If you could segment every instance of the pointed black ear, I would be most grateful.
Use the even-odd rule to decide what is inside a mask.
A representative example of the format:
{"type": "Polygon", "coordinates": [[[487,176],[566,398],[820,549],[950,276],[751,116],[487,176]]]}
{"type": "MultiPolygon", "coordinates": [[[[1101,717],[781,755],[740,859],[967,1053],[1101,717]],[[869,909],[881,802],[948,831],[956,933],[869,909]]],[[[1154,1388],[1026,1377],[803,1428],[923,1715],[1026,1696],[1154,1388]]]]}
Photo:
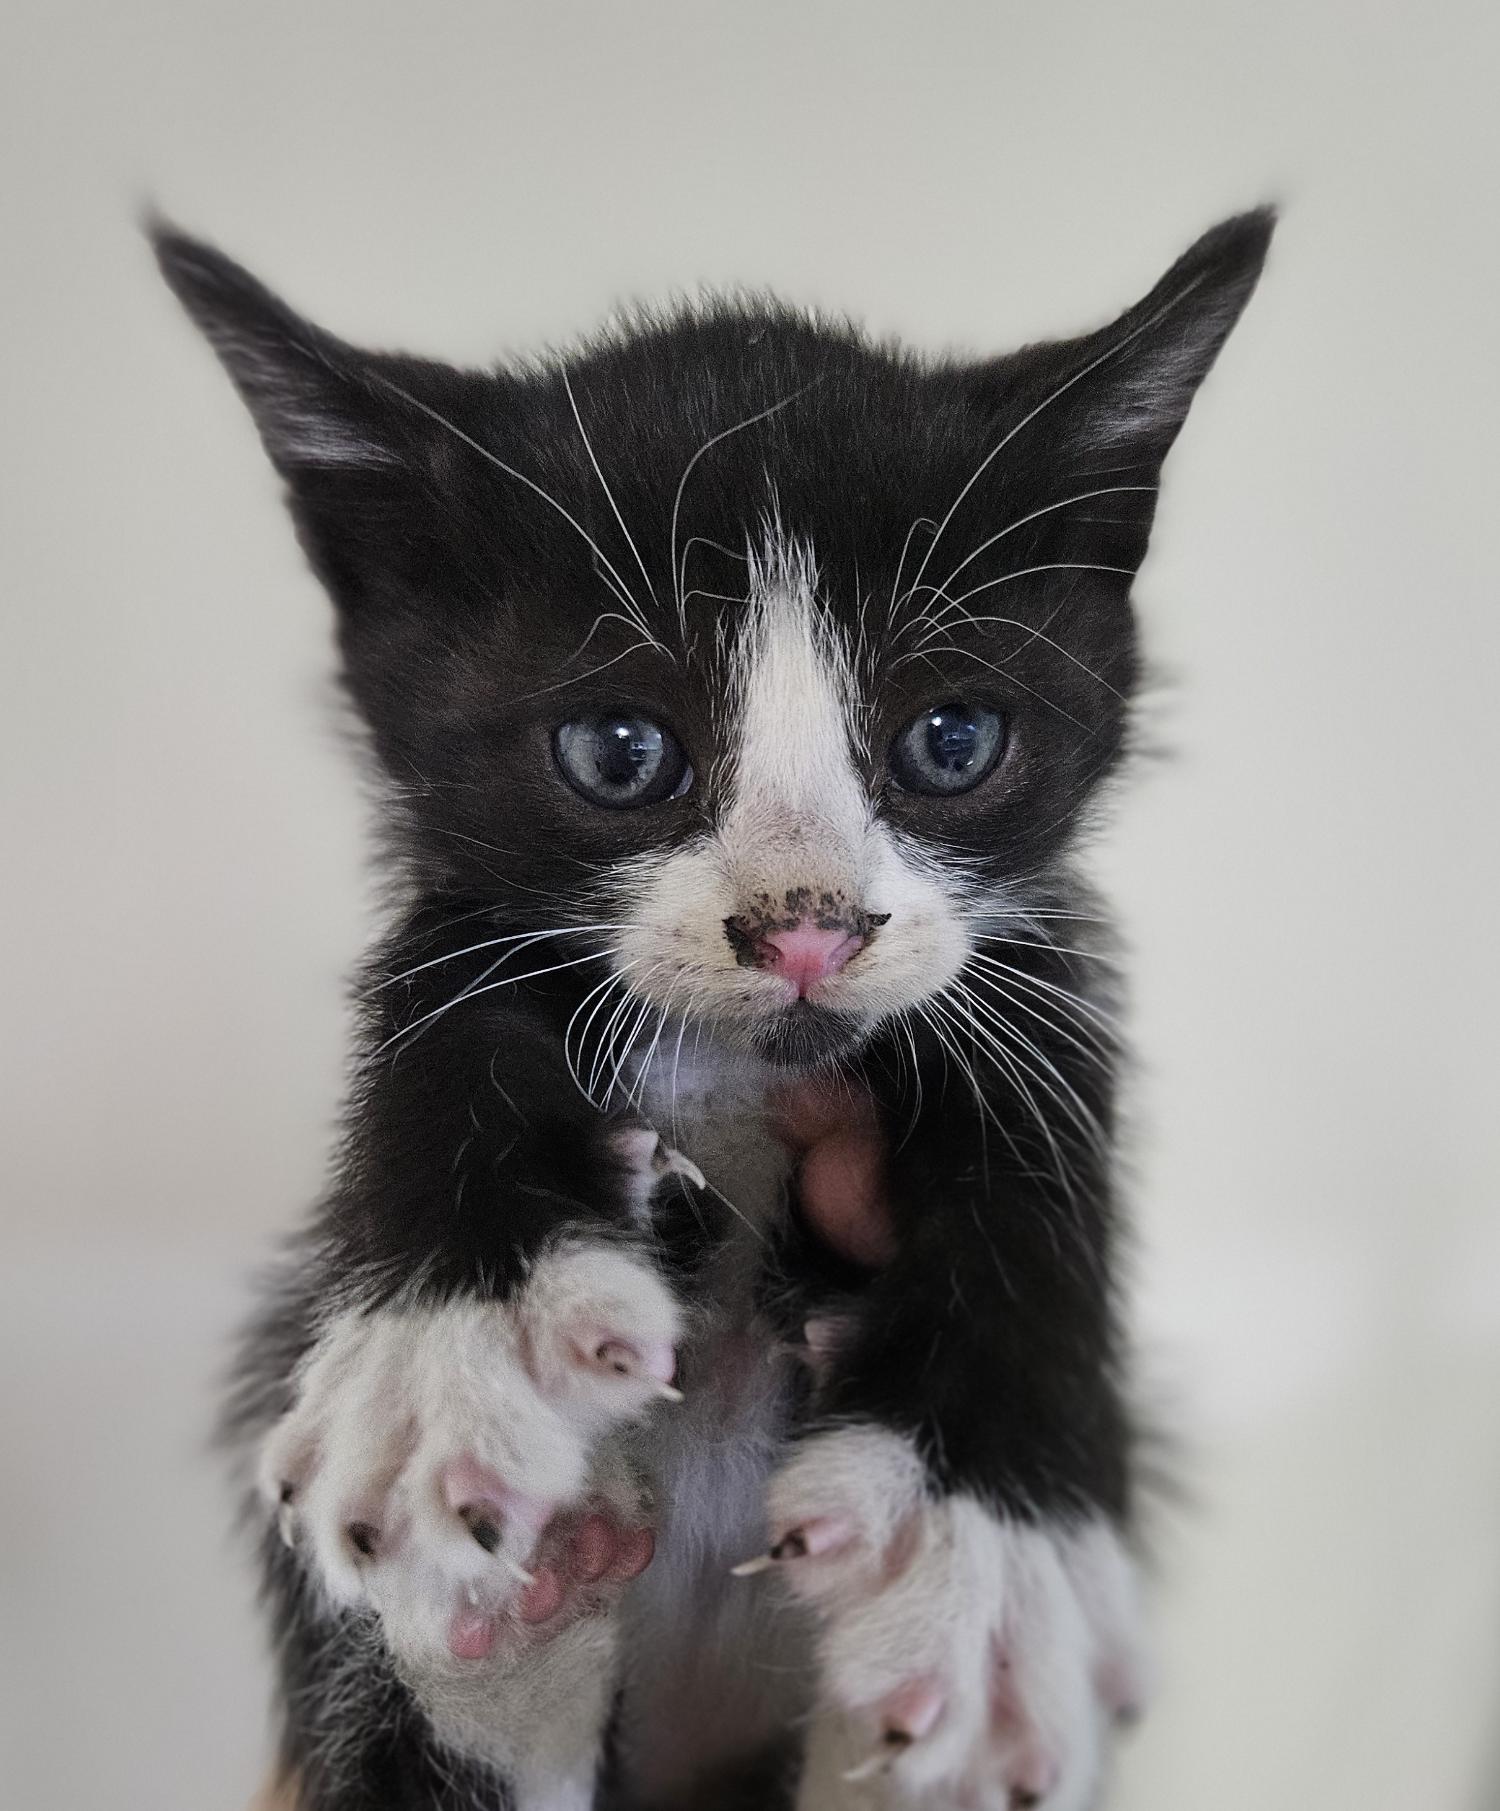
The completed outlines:
{"type": "Polygon", "coordinates": [[[306,321],[230,258],[159,219],[146,228],[166,281],[213,346],[251,412],[273,464],[290,480],[311,469],[380,467],[402,463],[399,442],[392,437],[390,404],[372,383],[370,358],[306,321]]]}
{"type": "Polygon", "coordinates": [[[1181,427],[1192,400],[1254,290],[1266,256],[1275,221],[1274,211],[1266,207],[1222,222],[1193,244],[1140,303],[1087,343],[1094,365],[1079,387],[1101,444],[1137,444],[1146,455],[1164,456],[1181,427]]]}
{"type": "Polygon", "coordinates": [[[283,478],[300,541],[335,602],[346,615],[421,593],[455,604],[464,597],[487,595],[492,583],[476,550],[493,540],[496,494],[494,474],[477,445],[500,395],[500,380],[428,360],[358,350],[305,320],[233,261],[163,222],[148,228],[165,279],[214,348],[249,408],[272,462],[283,478]]]}
{"type": "Polygon", "coordinates": [[[984,369],[994,404],[1003,398],[1007,415],[1031,410],[1054,419],[1037,423],[1044,433],[1067,434],[1080,454],[1110,453],[1158,464],[1179,432],[1193,398],[1256,286],[1275,223],[1274,209],[1263,208],[1225,220],[1196,241],[1142,300],[1105,329],[1072,341],[1033,347],[984,369]]]}

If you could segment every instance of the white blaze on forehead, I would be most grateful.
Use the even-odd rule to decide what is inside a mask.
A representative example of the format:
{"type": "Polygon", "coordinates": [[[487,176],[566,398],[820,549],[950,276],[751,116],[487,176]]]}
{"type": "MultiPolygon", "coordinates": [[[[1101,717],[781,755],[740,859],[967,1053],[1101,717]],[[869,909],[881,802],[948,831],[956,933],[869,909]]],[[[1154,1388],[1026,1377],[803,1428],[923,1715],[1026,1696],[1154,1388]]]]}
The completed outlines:
{"type": "Polygon", "coordinates": [[[844,920],[866,913],[882,923],[877,934],[829,984],[828,1003],[873,1023],[940,990],[961,968],[967,953],[962,879],[878,818],[858,761],[863,705],[856,662],[838,624],[819,597],[813,552],[772,533],[750,564],[751,588],[725,676],[727,796],[716,826],[684,846],[646,856],[620,876],[618,960],[634,996],[698,1014],[732,1042],[738,1032],[785,1013],[786,987],[772,975],[742,965],[725,925],[732,918],[787,912],[794,892],[812,896],[795,911],[833,912],[844,920]]]}
{"type": "Polygon", "coordinates": [[[778,842],[835,838],[846,858],[853,853],[870,817],[866,791],[853,760],[856,678],[837,628],[816,596],[817,573],[811,550],[771,537],[764,553],[751,561],[750,615],[733,654],[733,676],[738,718],[732,801],[722,827],[726,839],[739,844],[750,834],[778,842]]]}

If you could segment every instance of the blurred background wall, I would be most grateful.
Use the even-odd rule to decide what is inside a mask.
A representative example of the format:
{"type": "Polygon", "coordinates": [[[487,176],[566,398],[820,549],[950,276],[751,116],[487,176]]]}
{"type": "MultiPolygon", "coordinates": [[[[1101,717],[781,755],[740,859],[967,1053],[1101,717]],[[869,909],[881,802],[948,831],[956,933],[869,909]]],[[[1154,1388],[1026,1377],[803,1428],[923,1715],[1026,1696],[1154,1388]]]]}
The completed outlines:
{"type": "Polygon", "coordinates": [[[11,0],[0,28],[3,666],[3,1250],[0,1254],[0,1796],[17,1805],[199,1811],[244,1800],[264,1758],[265,1669],[219,1481],[202,1450],[216,1365],[252,1266],[318,1187],[341,1074],[342,980],[370,922],[361,810],[329,705],[329,616],[294,547],[248,419],[155,277],[133,221],[146,197],[215,238],[340,333],[475,361],[588,328],[618,299],[747,279],[931,345],[990,349],[1107,319],[1215,217],[1270,195],[1288,205],[1267,278],[1179,443],[1139,596],[1166,693],[1154,725],[1179,758],[1142,774],[1104,857],[1132,933],[1142,1080],[1140,1306],[1149,1373],[1187,1435],[1193,1503],[1165,1529],[1160,1706],[1126,1754],[1119,1804],[1134,1811],[1494,1807],[1500,1797],[1500,1216],[1496,1208],[1496,478],[1496,24],[1492,6],[1341,0],[1079,4],[552,4],[11,0]]]}

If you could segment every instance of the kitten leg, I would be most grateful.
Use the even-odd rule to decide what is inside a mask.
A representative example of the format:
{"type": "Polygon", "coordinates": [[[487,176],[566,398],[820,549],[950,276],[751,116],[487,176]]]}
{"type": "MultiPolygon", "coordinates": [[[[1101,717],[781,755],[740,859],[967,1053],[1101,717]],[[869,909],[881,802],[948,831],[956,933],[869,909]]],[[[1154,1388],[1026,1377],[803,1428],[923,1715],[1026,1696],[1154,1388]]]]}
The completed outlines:
{"type": "Polygon", "coordinates": [[[347,1312],[332,1321],[301,1371],[296,1404],[265,1440],[259,1461],[262,1497],[329,1611],[373,1612],[397,1673],[413,1689],[441,1740],[502,1770],[526,1811],[587,1805],[613,1689],[616,1634],[611,1605],[653,1556],[647,1489],[619,1452],[612,1433],[677,1393],[670,1384],[682,1317],[654,1272],[619,1245],[572,1239],[549,1249],[511,1299],[347,1312]]]}

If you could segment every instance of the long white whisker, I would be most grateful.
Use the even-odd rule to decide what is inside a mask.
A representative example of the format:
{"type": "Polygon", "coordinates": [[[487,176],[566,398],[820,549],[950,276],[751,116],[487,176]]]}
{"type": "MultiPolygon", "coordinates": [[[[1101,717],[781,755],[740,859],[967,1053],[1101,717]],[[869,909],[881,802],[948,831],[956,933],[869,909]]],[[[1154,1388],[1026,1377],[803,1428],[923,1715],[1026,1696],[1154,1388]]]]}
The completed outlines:
{"type": "Polygon", "coordinates": [[[615,517],[645,581],[653,605],[660,608],[651,579],[633,536],[629,532],[612,491],[605,477],[583,422],[567,371],[563,369],[561,376],[573,415],[588,456],[615,517]]]}
{"type": "MultiPolygon", "coordinates": [[[[1076,503],[1103,495],[1137,492],[1156,493],[1160,487],[1153,484],[1132,484],[1098,488],[1061,499],[1040,507],[1014,520],[981,543],[954,566],[939,586],[929,588],[937,595],[944,595],[958,574],[1001,540],[1033,521],[1076,503]]],[[[905,596],[914,596],[921,588],[919,576],[905,596]]]]}
{"type": "Polygon", "coordinates": [[[900,581],[913,537],[919,528],[925,526],[936,530],[937,525],[933,517],[919,516],[912,522],[905,537],[892,585],[887,618],[888,622],[894,618],[900,581]]]}
{"type": "MultiPolygon", "coordinates": [[[[935,588],[932,595],[946,599],[944,609],[931,613],[925,613],[908,626],[926,626],[928,634],[936,633],[943,625],[949,611],[959,608],[971,598],[1015,580],[1043,572],[1063,570],[1085,570],[1132,576],[1135,568],[1105,563],[1070,561],[1052,561],[1012,570],[973,587],[955,597],[948,596],[946,586],[935,588]]],[[[965,622],[1005,622],[1010,619],[994,617],[977,617],[965,614],[965,622]]],[[[1026,623],[1014,623],[1015,627],[1030,628],[1026,623]]],[[[1050,615],[1054,617],[1062,606],[1056,606],[1050,615]]]]}
{"type": "Polygon", "coordinates": [[[681,632],[686,635],[686,611],[683,597],[684,575],[677,556],[677,537],[680,508],[686,486],[697,463],[714,447],[724,440],[775,415],[796,401],[819,380],[815,379],[771,406],[713,435],[702,444],[687,462],[676,490],[670,523],[669,548],[681,632]]]}
{"type": "Polygon", "coordinates": [[[653,1003],[647,998],[639,1001],[639,1009],[629,1021],[628,1029],[614,1039],[619,1052],[603,1095],[602,1108],[607,1110],[616,1088],[619,1084],[625,1065],[629,1060],[643,1027],[648,1020],[653,1003]]]}
{"type": "Polygon", "coordinates": [[[1080,1014],[1094,1021],[1099,1029],[1096,1035],[1101,1045],[1114,1053],[1119,1047],[1121,1028],[1118,1018],[1087,998],[1048,980],[1001,961],[985,952],[971,951],[969,960],[1004,974],[1011,983],[1040,993],[1043,998],[1056,1000],[1058,1009],[1076,1024],[1080,1014]]]}
{"type": "MultiPolygon", "coordinates": [[[[1028,1071],[1015,1054],[978,1021],[966,1000],[946,991],[943,1004],[936,1000],[930,1003],[946,1012],[956,1006],[963,1014],[971,1035],[1009,1078],[1011,1085],[1021,1097],[1042,1134],[1052,1159],[1055,1174],[1064,1191],[1072,1198],[1073,1189],[1071,1176],[1048,1119],[1041,1109],[1026,1082],[1028,1071]]],[[[977,1095],[980,1086],[971,1073],[971,1080],[977,1095]]],[[[950,1021],[957,1026],[958,1022],[949,1012],[950,1021]]]]}
{"type": "Polygon", "coordinates": [[[1062,1038],[1090,1062],[1102,1066],[1107,1065],[1114,1055],[1114,1046],[1091,1027],[1076,1020],[1069,1024],[1053,1014],[1062,1010],[1042,995],[1041,1000],[1054,1007],[1053,1013],[1012,991],[1015,980],[1009,985],[987,970],[970,971],[970,982],[993,991],[1010,1006],[1024,1012],[1049,1032],[1062,1038]]]}
{"type": "MultiPolygon", "coordinates": [[[[604,950],[589,953],[565,962],[554,964],[482,986],[472,983],[451,1000],[431,1011],[385,1040],[372,1054],[377,1056],[394,1043],[411,1040],[430,1024],[463,1002],[502,988],[514,986],[542,975],[576,967],[618,953],[612,950],[604,950]]],[[[484,974],[492,973],[507,957],[502,957],[501,961],[491,966],[484,974]]]]}
{"type": "Polygon", "coordinates": [[[528,488],[567,522],[587,545],[613,581],[611,587],[634,624],[643,631],[654,648],[663,653],[669,652],[650,633],[638,604],[616,569],[594,539],[570,511],[538,483],[500,458],[443,414],[389,379],[377,375],[376,381],[470,447],[489,463],[528,488]]]}
{"type": "Polygon", "coordinates": [[[1075,562],[1055,562],[1013,572],[949,601],[948,607],[934,615],[916,620],[928,622],[927,630],[915,645],[915,652],[923,651],[940,634],[947,636],[949,646],[953,645],[953,635],[958,628],[979,628],[987,624],[1012,627],[1024,633],[1027,639],[1005,656],[1005,665],[1018,658],[1033,642],[1040,641],[1053,649],[1117,699],[1125,695],[1081,659],[1045,632],[1064,607],[1063,601],[1058,603],[1039,626],[997,615],[977,615],[967,611],[947,621],[948,609],[987,589],[1033,572],[1066,569],[1129,573],[1130,568],[1096,565],[1088,566],[1075,562]]]}
{"type": "Polygon", "coordinates": [[[1045,948],[1059,954],[1083,959],[1108,963],[1111,959],[1105,952],[1061,945],[1047,939],[1039,941],[1035,939],[1008,937],[998,933],[978,931],[970,932],[975,938],[1025,949],[1045,948]]]}
{"type": "Polygon", "coordinates": [[[915,1130],[920,1118],[923,1102],[923,1087],[920,1061],[908,1014],[903,1012],[895,1021],[897,1027],[904,1035],[910,1054],[913,1100],[913,1104],[907,1130],[901,1142],[903,1146],[915,1130]]]}
{"type": "MultiPolygon", "coordinates": [[[[1086,739],[1092,740],[1097,733],[1097,729],[1081,721],[1051,699],[1027,685],[1006,668],[984,658],[975,650],[955,644],[947,652],[970,659],[1003,677],[1008,684],[1024,692],[1052,710],[1079,730],[1086,739]]],[[[942,670],[930,653],[924,650],[917,650],[904,655],[892,664],[893,668],[911,659],[922,659],[941,675],[942,670]]]]}
{"type": "Polygon", "coordinates": [[[663,1004],[654,1037],[639,1070],[635,1083],[627,1092],[626,1099],[627,1107],[633,1105],[639,1110],[641,1106],[650,1068],[659,1047],[668,1016],[669,1008],[663,1004]]]}
{"type": "MultiPolygon", "coordinates": [[[[600,1031],[598,1044],[589,1077],[588,1094],[590,1099],[596,1099],[596,1092],[615,1047],[615,1029],[618,1023],[637,1006],[637,997],[627,984],[620,998],[604,1021],[600,1031]]],[[[596,1103],[603,1111],[608,1099],[607,1093],[605,1099],[596,1103]]]]}
{"type": "Polygon", "coordinates": [[[963,982],[953,983],[979,1024],[991,1026],[996,1033],[1007,1034],[1041,1065],[1041,1069],[1029,1067],[1020,1053],[1012,1048],[1011,1054],[1056,1101],[1069,1116],[1082,1134],[1100,1153],[1108,1149],[1108,1141],[1099,1121],[1051,1058],[1011,1020],[1003,1017],[992,1007],[979,999],[963,982]]]}
{"type": "Polygon", "coordinates": [[[571,1076],[580,1093],[593,1104],[590,1089],[584,1082],[581,1073],[589,1030],[617,985],[628,990],[628,969],[637,965],[631,961],[623,964],[620,969],[609,974],[605,980],[585,995],[571,1016],[564,1037],[564,1056],[571,1076]],[[569,1039],[573,1025],[591,1001],[595,1002],[583,1024],[577,1039],[576,1058],[569,1054],[569,1039]]]}
{"type": "Polygon", "coordinates": [[[674,1054],[669,1101],[669,1121],[672,1132],[672,1144],[674,1148],[679,1144],[679,1135],[677,1105],[678,1083],[683,1043],[691,1009],[681,1012],[679,1030],[674,1054]]]}
{"type": "Polygon", "coordinates": [[[595,931],[616,931],[631,928],[622,924],[585,924],[510,935],[483,941],[429,960],[389,977],[378,984],[374,991],[380,991],[404,981],[421,972],[457,959],[463,956],[506,944],[526,945],[549,938],[595,931]]]}

